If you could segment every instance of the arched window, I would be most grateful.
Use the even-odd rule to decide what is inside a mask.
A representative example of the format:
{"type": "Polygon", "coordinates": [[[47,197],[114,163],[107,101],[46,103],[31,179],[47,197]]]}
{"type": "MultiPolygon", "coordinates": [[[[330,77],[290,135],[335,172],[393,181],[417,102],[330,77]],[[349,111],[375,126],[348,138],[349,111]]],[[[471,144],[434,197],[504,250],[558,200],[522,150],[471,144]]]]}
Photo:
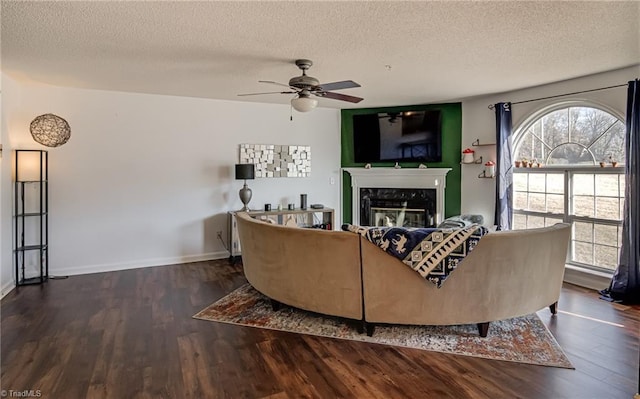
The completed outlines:
{"type": "Polygon", "coordinates": [[[624,198],[624,152],[625,126],[623,121],[612,113],[598,107],[582,103],[563,103],[543,110],[529,118],[515,132],[513,159],[517,161],[514,173],[514,229],[541,227],[564,221],[572,224],[571,250],[568,263],[589,268],[614,270],[618,262],[624,198]]]}
{"type": "Polygon", "coordinates": [[[597,165],[601,162],[624,162],[624,141],[625,127],[624,122],[608,112],[591,106],[567,106],[559,109],[553,109],[529,122],[517,137],[515,160],[534,160],[545,165],[597,165]]]}

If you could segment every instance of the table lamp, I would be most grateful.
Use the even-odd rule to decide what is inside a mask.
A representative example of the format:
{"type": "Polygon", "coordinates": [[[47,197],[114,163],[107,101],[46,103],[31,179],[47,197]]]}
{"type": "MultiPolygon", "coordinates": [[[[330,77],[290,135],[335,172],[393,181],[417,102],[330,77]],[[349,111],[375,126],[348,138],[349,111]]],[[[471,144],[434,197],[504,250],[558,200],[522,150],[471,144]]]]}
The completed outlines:
{"type": "Polygon", "coordinates": [[[252,190],[246,185],[246,180],[251,180],[255,178],[255,164],[235,164],[235,180],[244,180],[243,188],[239,190],[239,196],[244,206],[241,211],[249,211],[248,204],[251,200],[252,194],[252,190]]]}

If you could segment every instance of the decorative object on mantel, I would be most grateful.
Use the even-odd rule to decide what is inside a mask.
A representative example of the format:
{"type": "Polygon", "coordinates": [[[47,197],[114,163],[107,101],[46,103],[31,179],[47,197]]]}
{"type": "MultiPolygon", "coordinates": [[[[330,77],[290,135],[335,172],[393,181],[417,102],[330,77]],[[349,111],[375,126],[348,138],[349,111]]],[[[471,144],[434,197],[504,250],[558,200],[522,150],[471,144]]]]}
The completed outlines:
{"type": "Polygon", "coordinates": [[[66,120],[54,114],[44,114],[35,118],[30,125],[30,131],[34,141],[48,147],[57,147],[66,143],[70,137],[70,126],[66,120]]]}
{"type": "Polygon", "coordinates": [[[241,211],[249,211],[248,204],[251,200],[252,194],[252,190],[247,187],[246,180],[254,179],[255,175],[255,164],[235,164],[235,180],[244,180],[243,188],[239,192],[239,196],[244,206],[241,211]]]}
{"type": "Polygon", "coordinates": [[[240,144],[239,164],[255,163],[255,173],[256,177],[309,177],[311,169],[311,150],[310,146],[291,145],[240,144]]]}
{"type": "Polygon", "coordinates": [[[422,164],[420,164],[418,168],[421,169],[426,169],[427,167],[426,165],[422,164]]]}
{"type": "Polygon", "coordinates": [[[367,169],[371,169],[372,165],[370,163],[366,163],[368,164],[365,164],[364,168],[367,169]]]}
{"type": "Polygon", "coordinates": [[[395,169],[400,169],[401,167],[397,161],[394,166],[395,169]]]}

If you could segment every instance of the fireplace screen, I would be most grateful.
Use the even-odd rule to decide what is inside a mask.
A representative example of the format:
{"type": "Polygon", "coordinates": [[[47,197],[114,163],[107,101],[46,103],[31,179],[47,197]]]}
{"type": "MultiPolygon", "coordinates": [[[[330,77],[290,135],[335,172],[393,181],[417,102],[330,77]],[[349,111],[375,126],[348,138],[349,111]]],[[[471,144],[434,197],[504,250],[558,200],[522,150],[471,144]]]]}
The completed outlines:
{"type": "Polygon", "coordinates": [[[436,201],[436,189],[402,189],[380,188],[361,188],[360,193],[361,204],[360,217],[360,225],[365,226],[398,227],[435,227],[436,201]]]}
{"type": "Polygon", "coordinates": [[[396,226],[413,227],[426,227],[425,218],[425,213],[423,209],[397,208],[386,208],[372,207],[371,212],[373,216],[374,226],[379,226],[392,227],[396,226]]]}

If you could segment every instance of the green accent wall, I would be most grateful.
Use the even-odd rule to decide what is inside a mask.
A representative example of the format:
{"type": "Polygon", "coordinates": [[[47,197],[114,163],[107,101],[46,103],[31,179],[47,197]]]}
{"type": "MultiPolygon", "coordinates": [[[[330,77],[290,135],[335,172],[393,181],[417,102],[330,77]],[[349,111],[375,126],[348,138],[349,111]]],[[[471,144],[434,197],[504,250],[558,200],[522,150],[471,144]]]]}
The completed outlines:
{"type": "MultiPolygon", "coordinates": [[[[353,115],[364,114],[408,111],[413,110],[440,110],[442,117],[442,162],[424,163],[429,168],[451,168],[452,170],[447,174],[445,194],[445,217],[461,214],[461,154],[462,112],[461,103],[446,103],[442,104],[419,105],[360,109],[341,109],[341,167],[364,167],[365,163],[355,163],[354,158],[353,127],[353,115]]],[[[349,173],[343,172],[343,212],[342,216],[344,223],[352,223],[352,208],[351,181],[349,173]]],[[[370,164],[374,167],[393,167],[396,162],[379,162],[370,164]]],[[[399,162],[403,168],[417,168],[420,162],[399,162]]]]}

